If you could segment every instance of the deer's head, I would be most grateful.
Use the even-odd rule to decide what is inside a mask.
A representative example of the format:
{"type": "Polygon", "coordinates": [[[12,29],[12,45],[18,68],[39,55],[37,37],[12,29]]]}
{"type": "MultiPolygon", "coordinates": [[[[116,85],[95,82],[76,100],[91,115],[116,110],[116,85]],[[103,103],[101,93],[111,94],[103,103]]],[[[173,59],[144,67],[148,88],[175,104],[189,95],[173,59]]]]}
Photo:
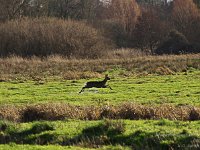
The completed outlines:
{"type": "Polygon", "coordinates": [[[109,78],[107,73],[105,76],[106,81],[107,80],[110,80],[110,76],[109,78]]]}

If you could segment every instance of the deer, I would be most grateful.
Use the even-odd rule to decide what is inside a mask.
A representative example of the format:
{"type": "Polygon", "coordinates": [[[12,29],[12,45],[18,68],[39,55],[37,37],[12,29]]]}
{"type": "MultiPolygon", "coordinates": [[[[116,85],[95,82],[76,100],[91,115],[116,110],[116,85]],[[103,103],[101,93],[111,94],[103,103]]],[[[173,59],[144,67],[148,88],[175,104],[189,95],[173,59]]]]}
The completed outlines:
{"type": "Polygon", "coordinates": [[[85,90],[83,89],[90,88],[94,88],[92,87],[99,88],[110,88],[112,91],[112,88],[108,85],[106,85],[106,82],[111,79],[107,76],[109,75],[105,75],[105,79],[102,81],[91,81],[86,83],[84,87],[83,87],[79,93],[83,92],[85,90]]]}

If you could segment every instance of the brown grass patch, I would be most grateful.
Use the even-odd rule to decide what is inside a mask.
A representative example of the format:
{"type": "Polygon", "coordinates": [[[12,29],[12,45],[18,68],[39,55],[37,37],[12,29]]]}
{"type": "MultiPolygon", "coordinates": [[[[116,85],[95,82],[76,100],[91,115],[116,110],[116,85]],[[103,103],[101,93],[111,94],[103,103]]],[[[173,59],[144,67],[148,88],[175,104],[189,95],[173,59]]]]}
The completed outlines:
{"type": "Polygon", "coordinates": [[[156,68],[155,72],[160,75],[173,75],[176,73],[167,67],[165,66],[163,66],[161,67],[156,68]]]}
{"type": "MultiPolygon", "coordinates": [[[[176,55],[154,56],[136,57],[125,59],[115,58],[111,59],[98,59],[94,60],[72,59],[68,59],[58,56],[52,56],[45,59],[41,59],[37,57],[33,57],[29,59],[18,57],[0,58],[0,68],[1,72],[0,76],[0,80],[4,81],[11,80],[33,80],[38,79],[36,80],[41,80],[52,77],[54,78],[69,79],[73,79],[90,78],[103,76],[102,73],[112,69],[120,68],[124,69],[129,72],[128,76],[135,74],[143,75],[150,74],[159,74],[163,75],[168,74],[173,74],[177,72],[182,72],[186,71],[190,68],[200,69],[200,54],[194,54],[192,55],[176,55]]],[[[122,77],[125,74],[121,74],[122,77]]]]}
{"type": "Polygon", "coordinates": [[[23,107],[16,107],[13,105],[2,105],[4,106],[0,106],[0,119],[3,119],[13,121],[20,121],[21,119],[21,112],[23,111],[23,107]]]}
{"type": "Polygon", "coordinates": [[[77,106],[61,103],[47,103],[45,104],[37,104],[33,105],[21,106],[16,107],[12,105],[6,105],[0,106],[0,118],[7,120],[21,122],[26,122],[38,120],[64,120],[69,119],[92,120],[99,120],[104,118],[115,119],[129,119],[133,120],[144,119],[161,119],[163,118],[171,120],[180,120],[184,121],[188,120],[192,121],[200,119],[200,107],[196,107],[187,105],[181,106],[177,106],[164,104],[160,105],[143,105],[131,103],[126,103],[116,106],[112,105],[96,106],[77,106]]]}

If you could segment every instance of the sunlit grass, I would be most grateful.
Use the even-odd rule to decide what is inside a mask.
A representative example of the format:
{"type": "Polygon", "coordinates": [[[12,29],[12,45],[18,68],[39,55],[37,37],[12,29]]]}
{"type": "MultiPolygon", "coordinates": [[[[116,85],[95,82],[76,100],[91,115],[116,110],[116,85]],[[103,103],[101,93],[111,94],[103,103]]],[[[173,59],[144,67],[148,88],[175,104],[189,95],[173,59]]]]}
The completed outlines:
{"type": "MultiPolygon", "coordinates": [[[[65,121],[43,122],[37,122],[14,124],[10,124],[5,131],[1,131],[2,137],[5,136],[10,137],[9,141],[14,144],[8,145],[0,145],[0,149],[7,149],[5,148],[13,149],[13,146],[16,146],[16,149],[24,148],[25,149],[35,149],[33,148],[41,149],[46,148],[50,150],[54,148],[62,150],[63,149],[76,149],[76,147],[66,147],[68,145],[74,145],[84,147],[101,147],[101,149],[125,149],[118,145],[124,145],[138,149],[149,148],[155,148],[157,147],[166,149],[170,147],[176,148],[180,146],[194,146],[199,143],[200,135],[199,131],[200,127],[200,122],[198,121],[191,122],[187,121],[186,122],[178,121],[171,121],[163,119],[164,120],[140,120],[136,121],[124,120],[114,120],[92,121],[87,121],[71,120],[65,121]],[[33,132],[33,127],[39,123],[39,127],[45,124],[55,128],[52,130],[44,130],[44,128],[40,131],[38,127],[37,133],[33,132]],[[47,144],[50,146],[40,146],[16,145],[13,143],[24,144],[29,144],[33,145],[38,144],[47,144]],[[55,146],[51,144],[61,145],[65,147],[55,146]]],[[[1,142],[5,142],[3,139],[1,142]]]]}
{"type": "MultiPolygon", "coordinates": [[[[126,60],[115,59],[111,60],[67,60],[59,57],[55,59],[49,58],[45,61],[38,59],[32,59],[12,58],[0,59],[0,66],[1,70],[0,81],[0,104],[2,107],[1,117],[15,121],[28,121],[40,119],[64,120],[62,121],[43,121],[24,123],[9,123],[6,126],[0,127],[0,142],[5,144],[0,146],[0,150],[17,150],[26,149],[31,150],[35,149],[40,150],[46,149],[48,150],[59,149],[57,150],[94,148],[105,149],[144,149],[148,148],[153,149],[167,149],[172,148],[177,149],[198,146],[200,137],[199,131],[200,127],[199,117],[200,95],[199,85],[200,81],[199,60],[199,55],[185,55],[181,56],[150,56],[146,58],[137,58],[126,60]],[[134,119],[135,110],[139,111],[140,117],[155,119],[166,118],[174,120],[184,120],[184,118],[177,117],[184,113],[185,120],[198,120],[196,121],[171,121],[163,119],[159,120],[122,120],[108,121],[114,122],[114,126],[105,127],[106,120],[90,121],[91,120],[101,119],[101,113],[106,116],[109,111],[115,115],[114,111],[122,108],[122,117],[134,119]],[[105,74],[109,74],[111,80],[107,83],[114,89],[86,89],[82,94],[78,93],[87,81],[102,80],[105,74]],[[74,115],[82,115],[82,120],[70,120],[74,115]],[[109,110],[95,110],[95,107],[99,107],[105,108],[109,106],[109,110]],[[151,111],[161,107],[163,111],[152,113],[151,111]],[[20,110],[21,108],[27,111],[26,117],[20,110]],[[33,118],[32,114],[39,114],[39,118],[33,118]],[[27,105],[25,104],[45,103],[41,105],[27,105]],[[36,131],[32,128],[38,124],[38,129],[36,131]],[[81,113],[81,108],[87,108],[87,109],[81,113]],[[72,104],[72,110],[70,106],[69,107],[66,103],[72,104]],[[124,132],[116,132],[115,126],[118,130],[124,132]],[[7,143],[3,140],[12,140],[7,143]],[[22,107],[14,107],[19,104],[22,107]],[[110,107],[116,104],[116,108],[110,107]],[[22,144],[34,144],[32,145],[20,145],[22,144]],[[37,112],[30,112],[35,109],[37,112]],[[197,106],[195,109],[191,106],[197,106]],[[80,107],[73,105],[81,105],[80,107]],[[87,117],[83,119],[85,114],[87,117]],[[75,145],[69,147],[67,145],[75,145]],[[172,112],[168,113],[169,109],[172,112]],[[158,113],[164,113],[163,115],[158,113]]],[[[80,116],[73,118],[80,119],[80,116]]]]}
{"type": "Polygon", "coordinates": [[[85,82],[93,80],[102,80],[102,78],[98,79],[82,80],[71,80],[37,81],[28,81],[20,82],[16,81],[4,82],[0,82],[0,104],[9,104],[13,103],[18,104],[37,103],[46,102],[64,102],[79,105],[83,105],[105,103],[117,104],[125,102],[131,102],[143,104],[161,104],[165,103],[176,104],[184,104],[199,105],[200,97],[199,85],[200,81],[200,71],[193,71],[186,74],[182,73],[174,75],[157,76],[155,75],[144,76],[124,77],[115,77],[115,73],[111,74],[111,79],[108,83],[114,90],[106,89],[98,89],[94,88],[90,89],[86,89],[83,93],[79,94],[79,92],[84,85],[85,82]]]}

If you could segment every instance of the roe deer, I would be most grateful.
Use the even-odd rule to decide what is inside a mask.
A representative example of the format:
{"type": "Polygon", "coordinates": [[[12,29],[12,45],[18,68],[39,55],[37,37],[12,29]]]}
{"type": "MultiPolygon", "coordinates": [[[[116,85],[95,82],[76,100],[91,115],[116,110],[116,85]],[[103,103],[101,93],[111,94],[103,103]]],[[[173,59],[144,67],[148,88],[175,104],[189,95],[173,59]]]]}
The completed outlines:
{"type": "Polygon", "coordinates": [[[83,87],[79,93],[83,92],[85,88],[90,88],[94,87],[99,88],[107,88],[107,87],[111,89],[112,91],[112,88],[108,85],[106,85],[106,82],[111,79],[107,76],[109,75],[105,75],[105,79],[102,81],[91,81],[86,83],[84,87],[83,87]]]}

